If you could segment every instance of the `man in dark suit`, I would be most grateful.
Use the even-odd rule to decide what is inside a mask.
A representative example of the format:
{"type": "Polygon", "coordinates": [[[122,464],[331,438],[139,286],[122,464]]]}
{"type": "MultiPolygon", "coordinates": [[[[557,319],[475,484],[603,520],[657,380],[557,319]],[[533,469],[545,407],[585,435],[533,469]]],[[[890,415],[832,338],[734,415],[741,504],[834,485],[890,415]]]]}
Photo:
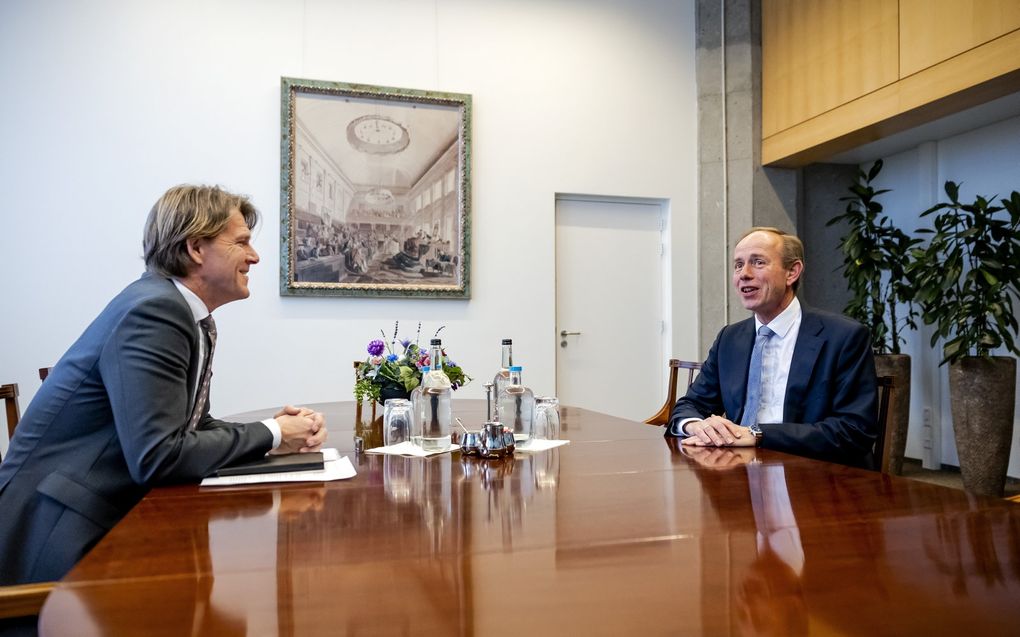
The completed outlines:
{"type": "Polygon", "coordinates": [[[748,446],[755,445],[806,456],[860,466],[870,466],[876,434],[877,382],[867,328],[847,318],[802,307],[795,295],[803,269],[803,246],[798,238],[774,228],[753,228],[738,243],[734,252],[733,283],[745,307],[755,316],[721,329],[697,378],[673,409],[666,434],[684,438],[683,444],[705,446],[748,446]]]}
{"type": "Polygon", "coordinates": [[[216,332],[210,313],[221,305],[248,297],[248,269],[260,259],[249,240],[259,214],[247,198],[214,187],[178,186],[164,194],[148,214],[143,245],[147,272],[114,298],[56,365],[21,419],[0,472],[0,584],[60,579],[153,485],[196,481],[229,464],[257,459],[267,454],[317,451],[327,436],[322,414],[289,406],[264,422],[231,423],[211,418],[207,399],[216,332]]]}

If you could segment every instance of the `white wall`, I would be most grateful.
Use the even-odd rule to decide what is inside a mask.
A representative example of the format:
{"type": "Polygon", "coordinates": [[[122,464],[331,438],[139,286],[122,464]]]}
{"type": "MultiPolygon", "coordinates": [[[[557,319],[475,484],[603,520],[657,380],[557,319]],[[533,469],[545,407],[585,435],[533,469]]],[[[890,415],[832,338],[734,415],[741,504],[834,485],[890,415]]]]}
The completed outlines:
{"type": "MultiPolygon", "coordinates": [[[[920,219],[919,214],[936,203],[948,200],[942,187],[948,179],[960,184],[960,201],[973,201],[977,195],[1007,197],[1012,190],[1020,190],[1020,117],[1015,117],[962,134],[926,144],[884,159],[884,168],[876,181],[877,187],[893,189],[881,197],[885,210],[900,228],[912,235],[917,228],[930,227],[930,218],[920,219]]],[[[912,355],[912,376],[911,416],[906,455],[913,458],[923,458],[923,421],[925,408],[931,409],[940,438],[941,463],[959,466],[953,433],[949,399],[947,367],[938,367],[941,356],[941,345],[935,350],[928,346],[932,328],[927,327],[909,335],[904,353],[912,355]]],[[[1020,425],[1016,420],[1008,475],[1020,478],[1020,425]]],[[[1020,400],[1016,413],[1020,417],[1020,400]]]]}
{"type": "Polygon", "coordinates": [[[528,366],[528,382],[541,394],[555,391],[554,258],[554,193],[561,192],[664,198],[672,203],[673,355],[696,357],[695,277],[681,275],[696,269],[696,114],[693,4],[668,0],[377,0],[89,1],[20,1],[0,3],[0,222],[0,270],[4,283],[0,325],[0,382],[20,383],[23,410],[38,388],[37,367],[53,364],[109,299],[142,271],[140,239],[143,220],[154,201],[169,186],[183,182],[215,183],[250,195],[265,217],[254,242],[263,259],[251,272],[252,298],[217,310],[219,331],[212,406],[221,414],[277,405],[351,399],[352,360],[363,357],[365,344],[399,319],[406,337],[420,319],[428,336],[441,325],[450,353],[477,379],[462,395],[482,397],[481,381],[494,372],[502,336],[515,338],[515,357],[528,366]],[[282,298],[278,295],[280,76],[461,92],[474,95],[472,297],[469,301],[282,298]],[[512,294],[495,293],[511,258],[516,258],[512,294]]]}

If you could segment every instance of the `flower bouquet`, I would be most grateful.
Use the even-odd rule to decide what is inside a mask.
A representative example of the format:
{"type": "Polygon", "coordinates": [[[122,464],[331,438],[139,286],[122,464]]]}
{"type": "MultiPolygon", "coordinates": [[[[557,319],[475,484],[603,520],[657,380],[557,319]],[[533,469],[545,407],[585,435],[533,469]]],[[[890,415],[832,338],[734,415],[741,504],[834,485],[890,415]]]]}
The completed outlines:
{"type": "MultiPolygon", "coordinates": [[[[407,339],[397,340],[399,322],[395,324],[393,335],[386,343],[386,334],[381,332],[384,338],[370,341],[367,347],[368,357],[358,367],[354,389],[354,399],[360,403],[367,399],[381,403],[390,398],[407,398],[412,390],[420,384],[422,376],[421,367],[430,364],[428,348],[419,347],[418,340],[421,326],[420,322],[414,343],[407,339]],[[396,352],[398,345],[401,349],[400,354],[396,352]]],[[[443,353],[443,370],[450,379],[453,391],[472,380],[457,364],[450,360],[444,348],[443,353]]],[[[436,331],[435,338],[443,328],[436,331]]]]}

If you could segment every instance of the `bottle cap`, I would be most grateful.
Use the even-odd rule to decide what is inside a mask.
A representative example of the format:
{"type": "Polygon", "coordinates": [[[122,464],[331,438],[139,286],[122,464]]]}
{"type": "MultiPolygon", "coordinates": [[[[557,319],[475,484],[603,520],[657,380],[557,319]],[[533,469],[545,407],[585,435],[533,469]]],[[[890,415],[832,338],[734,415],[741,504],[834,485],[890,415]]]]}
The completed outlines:
{"type": "Polygon", "coordinates": [[[502,339],[501,345],[512,345],[512,339],[506,338],[507,339],[502,339]]]}
{"type": "Polygon", "coordinates": [[[523,368],[521,367],[523,366],[511,366],[509,369],[510,372],[521,372],[523,368]]]}
{"type": "Polygon", "coordinates": [[[441,345],[442,341],[438,338],[434,338],[430,340],[430,345],[434,346],[437,345],[441,345]]]}

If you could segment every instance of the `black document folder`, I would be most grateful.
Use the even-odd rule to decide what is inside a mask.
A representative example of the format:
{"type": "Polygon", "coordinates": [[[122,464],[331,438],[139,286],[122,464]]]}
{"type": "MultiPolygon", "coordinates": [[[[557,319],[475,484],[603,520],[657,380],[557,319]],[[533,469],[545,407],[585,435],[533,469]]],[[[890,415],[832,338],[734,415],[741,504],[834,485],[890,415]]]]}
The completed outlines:
{"type": "Polygon", "coordinates": [[[314,452],[312,453],[298,453],[282,455],[270,455],[255,461],[223,467],[215,473],[216,477],[300,471],[320,470],[324,469],[324,461],[322,452],[314,452]]]}

